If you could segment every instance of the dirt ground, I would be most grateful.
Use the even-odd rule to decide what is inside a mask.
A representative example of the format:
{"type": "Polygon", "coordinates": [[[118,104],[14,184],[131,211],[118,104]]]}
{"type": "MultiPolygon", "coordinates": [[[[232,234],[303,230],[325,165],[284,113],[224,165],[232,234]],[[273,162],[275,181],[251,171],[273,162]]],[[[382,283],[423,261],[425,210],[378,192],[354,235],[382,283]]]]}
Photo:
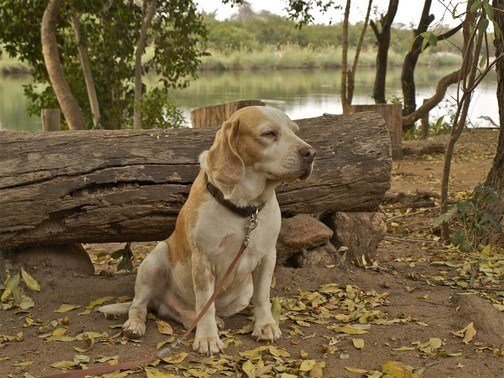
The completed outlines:
{"type": "MultiPolygon", "coordinates": [[[[440,244],[432,222],[438,213],[425,206],[410,206],[412,201],[436,201],[443,159],[441,153],[420,153],[425,146],[447,141],[445,135],[426,142],[405,142],[413,153],[393,165],[393,180],[385,208],[389,221],[389,232],[379,247],[379,263],[366,269],[336,266],[301,268],[277,267],[272,294],[275,305],[282,305],[280,326],[284,337],[270,348],[268,343],[253,341],[248,333],[249,310],[227,319],[222,337],[228,346],[225,355],[206,358],[195,354],[188,343],[180,347],[169,362],[109,376],[120,377],[127,375],[156,377],[169,375],[195,377],[220,376],[280,376],[286,378],[300,376],[323,377],[379,377],[387,370],[390,377],[498,377],[504,374],[503,344],[504,328],[504,289],[502,285],[504,262],[502,251],[497,248],[470,255],[440,244]]],[[[147,335],[140,341],[126,341],[120,334],[119,326],[126,318],[108,320],[95,311],[98,301],[124,301],[133,294],[135,273],[115,272],[116,261],[108,255],[124,245],[87,245],[99,274],[89,277],[61,271],[29,270],[42,287],[39,292],[25,287],[24,291],[34,302],[34,308],[0,310],[0,377],[37,377],[62,372],[61,368],[50,367],[55,363],[76,368],[101,360],[111,364],[150,356],[156,349],[157,344],[170,339],[170,328],[152,318],[148,320],[147,335]],[[64,312],[55,312],[62,304],[81,306],[64,312]]],[[[498,132],[477,130],[465,133],[456,152],[453,168],[452,191],[454,199],[464,198],[487,174],[495,149],[498,132]]],[[[153,243],[133,243],[135,268],[153,243]]],[[[181,325],[169,321],[176,336],[183,332],[181,325]]]]}

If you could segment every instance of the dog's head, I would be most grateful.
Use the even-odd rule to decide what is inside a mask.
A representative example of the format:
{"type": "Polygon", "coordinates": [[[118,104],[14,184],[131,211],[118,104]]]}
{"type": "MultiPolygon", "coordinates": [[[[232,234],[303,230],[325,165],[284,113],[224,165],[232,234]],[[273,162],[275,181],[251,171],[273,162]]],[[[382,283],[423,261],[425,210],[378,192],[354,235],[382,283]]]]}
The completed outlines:
{"type": "Polygon", "coordinates": [[[234,113],[222,126],[216,135],[215,140],[207,154],[202,156],[207,169],[211,174],[214,181],[223,186],[230,188],[235,186],[245,178],[247,168],[252,168],[255,174],[259,173],[267,180],[282,182],[291,182],[297,179],[307,179],[311,173],[316,150],[296,135],[299,128],[286,114],[275,108],[263,106],[252,106],[243,108],[234,113]]]}

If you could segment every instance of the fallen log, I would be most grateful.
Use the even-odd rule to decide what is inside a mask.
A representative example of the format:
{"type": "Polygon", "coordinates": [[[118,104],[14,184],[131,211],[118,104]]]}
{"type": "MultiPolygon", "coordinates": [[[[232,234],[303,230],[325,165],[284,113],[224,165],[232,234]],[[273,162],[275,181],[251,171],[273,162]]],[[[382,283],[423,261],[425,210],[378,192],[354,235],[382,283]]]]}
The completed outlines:
{"type": "MultiPolygon", "coordinates": [[[[71,131],[44,133],[0,131],[0,248],[39,245],[50,245],[74,242],[95,242],[160,240],[170,234],[179,211],[199,170],[197,159],[200,153],[211,145],[217,128],[208,129],[92,131],[71,131]]],[[[364,112],[351,115],[334,116],[330,115],[296,121],[301,128],[300,136],[318,150],[314,171],[310,179],[279,188],[278,196],[283,214],[287,216],[302,213],[327,213],[337,211],[373,211],[377,209],[390,185],[391,159],[390,141],[384,119],[378,113],[364,112]]]]}

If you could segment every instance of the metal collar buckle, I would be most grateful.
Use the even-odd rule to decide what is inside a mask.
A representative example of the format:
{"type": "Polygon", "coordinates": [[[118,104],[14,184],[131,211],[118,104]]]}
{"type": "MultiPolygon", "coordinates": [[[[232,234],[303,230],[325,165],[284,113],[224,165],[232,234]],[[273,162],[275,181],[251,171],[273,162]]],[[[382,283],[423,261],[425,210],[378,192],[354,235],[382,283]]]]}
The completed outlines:
{"type": "Polygon", "coordinates": [[[245,227],[246,231],[244,241],[243,243],[246,247],[249,244],[251,231],[255,229],[257,227],[258,223],[258,216],[259,208],[255,207],[255,212],[251,214],[247,223],[245,227]]]}

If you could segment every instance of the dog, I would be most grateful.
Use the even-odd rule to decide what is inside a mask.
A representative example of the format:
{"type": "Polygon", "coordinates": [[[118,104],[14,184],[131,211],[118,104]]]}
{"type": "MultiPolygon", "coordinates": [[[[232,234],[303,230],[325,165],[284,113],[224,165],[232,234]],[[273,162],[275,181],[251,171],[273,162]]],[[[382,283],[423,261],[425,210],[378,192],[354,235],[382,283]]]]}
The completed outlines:
{"type": "Polygon", "coordinates": [[[210,149],[200,155],[200,171],[178,216],[173,234],[166,240],[158,243],[139,266],[135,286],[135,294],[133,302],[104,306],[99,309],[102,313],[117,315],[128,312],[128,319],[123,326],[124,334],[130,337],[140,337],[145,334],[147,310],[153,310],[162,318],[169,318],[181,323],[187,328],[200,312],[212,294],[215,286],[225,272],[242,244],[250,214],[257,210],[257,228],[252,232],[250,243],[231,274],[220,294],[197,324],[193,347],[198,353],[211,354],[223,351],[224,346],[218,335],[218,326],[223,327],[222,319],[238,313],[252,302],[254,309],[254,325],[252,334],[254,338],[273,341],[281,337],[281,331],[271,314],[270,287],[276,260],[276,244],[281,224],[281,213],[274,189],[281,184],[307,179],[312,171],[316,150],[297,136],[299,127],[280,110],[264,106],[250,106],[236,111],[220,128],[210,149]]]}

